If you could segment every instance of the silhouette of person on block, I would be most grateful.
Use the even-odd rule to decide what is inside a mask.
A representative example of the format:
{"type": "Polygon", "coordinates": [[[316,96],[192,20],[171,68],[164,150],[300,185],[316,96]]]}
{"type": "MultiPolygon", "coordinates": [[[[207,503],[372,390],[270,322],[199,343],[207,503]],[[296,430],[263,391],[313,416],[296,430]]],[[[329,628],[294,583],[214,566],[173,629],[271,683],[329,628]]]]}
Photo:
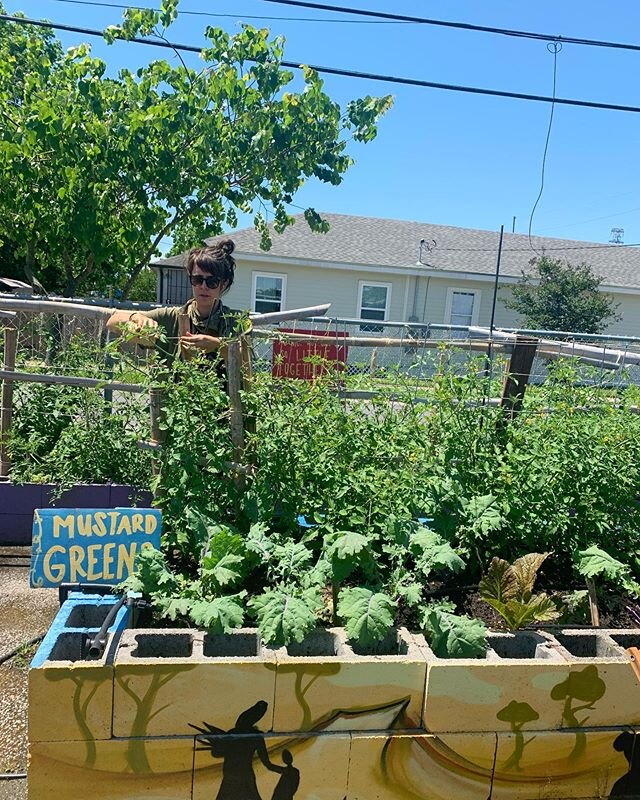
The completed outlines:
{"type": "Polygon", "coordinates": [[[614,740],[614,749],[619,752],[623,753],[629,764],[629,771],[617,780],[612,789],[609,795],[610,798],[619,797],[629,797],[640,795],[640,745],[637,741],[637,734],[629,732],[623,732],[614,740]]]}
{"type": "Polygon", "coordinates": [[[222,782],[215,800],[262,800],[257,787],[253,763],[254,755],[257,755],[268,770],[283,774],[287,769],[270,762],[263,734],[255,725],[267,712],[268,704],[264,701],[258,701],[255,705],[241,713],[232,729],[225,731],[207,723],[203,723],[205,728],[190,725],[201,733],[195,739],[203,747],[197,748],[209,750],[214,757],[223,758],[222,782]]]}
{"type": "Polygon", "coordinates": [[[289,750],[285,749],[281,755],[286,766],[283,771],[276,786],[272,796],[272,800],[292,800],[298,789],[300,782],[300,774],[298,769],[292,766],[293,758],[289,750]]]}

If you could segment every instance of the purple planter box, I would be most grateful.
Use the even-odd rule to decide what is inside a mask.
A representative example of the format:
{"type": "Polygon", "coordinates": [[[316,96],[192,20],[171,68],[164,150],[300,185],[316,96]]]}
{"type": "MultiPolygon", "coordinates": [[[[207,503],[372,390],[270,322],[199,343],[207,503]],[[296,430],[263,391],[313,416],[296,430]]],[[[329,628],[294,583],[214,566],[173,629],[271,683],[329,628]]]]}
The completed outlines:
{"type": "Polygon", "coordinates": [[[149,507],[154,496],[148,491],[142,491],[129,486],[102,484],[78,485],[66,491],[53,502],[50,497],[55,496],[57,487],[49,484],[26,484],[16,485],[9,482],[0,484],[0,544],[31,545],[33,514],[34,509],[51,507],[84,508],[149,507]]]}

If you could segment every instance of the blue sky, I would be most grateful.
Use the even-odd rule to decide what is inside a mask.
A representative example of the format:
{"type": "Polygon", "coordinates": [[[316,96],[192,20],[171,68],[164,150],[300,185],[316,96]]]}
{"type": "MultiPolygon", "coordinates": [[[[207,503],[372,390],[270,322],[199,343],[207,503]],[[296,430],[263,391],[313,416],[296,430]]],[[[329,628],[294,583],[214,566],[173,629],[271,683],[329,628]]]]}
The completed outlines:
{"type": "MultiPolygon", "coordinates": [[[[550,111],[548,104],[477,96],[339,77],[326,77],[326,90],[340,103],[364,94],[394,94],[395,106],[381,122],[379,136],[372,144],[351,147],[356,163],[339,188],[310,182],[296,197],[296,204],[338,213],[406,219],[474,228],[510,230],[515,215],[517,232],[526,233],[532,208],[540,189],[541,164],[550,111]]],[[[348,24],[341,15],[282,6],[259,0],[181,0],[181,9],[231,16],[214,18],[181,16],[171,29],[172,41],[200,45],[206,23],[237,31],[240,19],[268,28],[287,37],[286,58],[294,61],[421,78],[426,80],[546,95],[552,94],[553,59],[544,42],[410,24],[348,24]],[[328,19],[342,22],[313,22],[248,19],[249,15],[328,19]]],[[[625,228],[624,242],[640,242],[640,114],[557,106],[551,133],[543,194],[533,221],[533,234],[608,242],[612,227],[625,228]]],[[[622,0],[612,5],[593,0],[538,0],[534,4],[501,0],[430,0],[351,0],[354,6],[444,19],[578,37],[640,43],[640,3],[622,0]]],[[[640,53],[565,44],[558,57],[557,96],[640,106],[640,53]]],[[[5,0],[6,9],[67,24],[101,28],[120,21],[121,10],[69,4],[52,0],[5,0]]],[[[111,71],[125,66],[133,69],[168,52],[129,43],[107,44],[92,38],[93,52],[106,60],[111,71]]],[[[60,35],[67,47],[87,39],[82,35],[60,35]]]]}

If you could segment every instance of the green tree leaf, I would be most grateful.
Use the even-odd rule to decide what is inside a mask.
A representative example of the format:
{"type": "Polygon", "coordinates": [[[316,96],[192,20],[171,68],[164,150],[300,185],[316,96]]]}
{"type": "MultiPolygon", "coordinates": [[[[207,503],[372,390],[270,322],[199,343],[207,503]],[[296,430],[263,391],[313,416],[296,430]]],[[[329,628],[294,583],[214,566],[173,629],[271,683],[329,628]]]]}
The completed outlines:
{"type": "Polygon", "coordinates": [[[521,280],[512,289],[510,295],[503,300],[505,306],[521,315],[525,327],[537,329],[601,333],[610,322],[619,318],[616,312],[617,305],[611,295],[601,292],[600,288],[602,281],[587,264],[572,265],[564,261],[543,256],[532,260],[530,273],[523,273],[521,280]]]}

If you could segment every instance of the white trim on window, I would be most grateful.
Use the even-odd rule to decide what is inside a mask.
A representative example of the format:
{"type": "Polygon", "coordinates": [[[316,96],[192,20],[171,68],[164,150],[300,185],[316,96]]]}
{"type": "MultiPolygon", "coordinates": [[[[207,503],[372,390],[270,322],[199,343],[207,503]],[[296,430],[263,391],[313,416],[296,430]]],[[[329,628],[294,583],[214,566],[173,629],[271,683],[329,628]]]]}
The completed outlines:
{"type": "Polygon", "coordinates": [[[363,291],[365,286],[380,287],[387,289],[383,320],[388,320],[391,301],[392,285],[391,283],[386,283],[370,281],[359,281],[358,288],[358,300],[356,312],[356,317],[360,319],[367,319],[366,317],[362,317],[362,307],[363,291]]]}
{"type": "Polygon", "coordinates": [[[285,311],[286,303],[287,274],[279,273],[264,272],[252,271],[251,298],[251,311],[256,312],[256,299],[258,278],[266,278],[281,279],[281,289],[280,308],[276,310],[285,311]]]}
{"type": "Polygon", "coordinates": [[[446,297],[444,319],[444,324],[455,324],[451,322],[453,307],[453,300],[454,294],[473,295],[473,302],[470,325],[476,325],[478,322],[482,291],[479,289],[468,289],[459,285],[458,287],[448,287],[446,297]]]}
{"type": "MultiPolygon", "coordinates": [[[[391,301],[392,284],[372,281],[359,281],[358,286],[358,301],[356,311],[356,317],[367,322],[360,326],[360,331],[366,333],[383,333],[383,322],[388,320],[391,301]],[[363,316],[363,296],[365,287],[383,288],[386,290],[385,305],[382,317],[367,317],[363,316]]],[[[378,312],[382,310],[374,307],[369,307],[370,311],[378,312]]]]}

